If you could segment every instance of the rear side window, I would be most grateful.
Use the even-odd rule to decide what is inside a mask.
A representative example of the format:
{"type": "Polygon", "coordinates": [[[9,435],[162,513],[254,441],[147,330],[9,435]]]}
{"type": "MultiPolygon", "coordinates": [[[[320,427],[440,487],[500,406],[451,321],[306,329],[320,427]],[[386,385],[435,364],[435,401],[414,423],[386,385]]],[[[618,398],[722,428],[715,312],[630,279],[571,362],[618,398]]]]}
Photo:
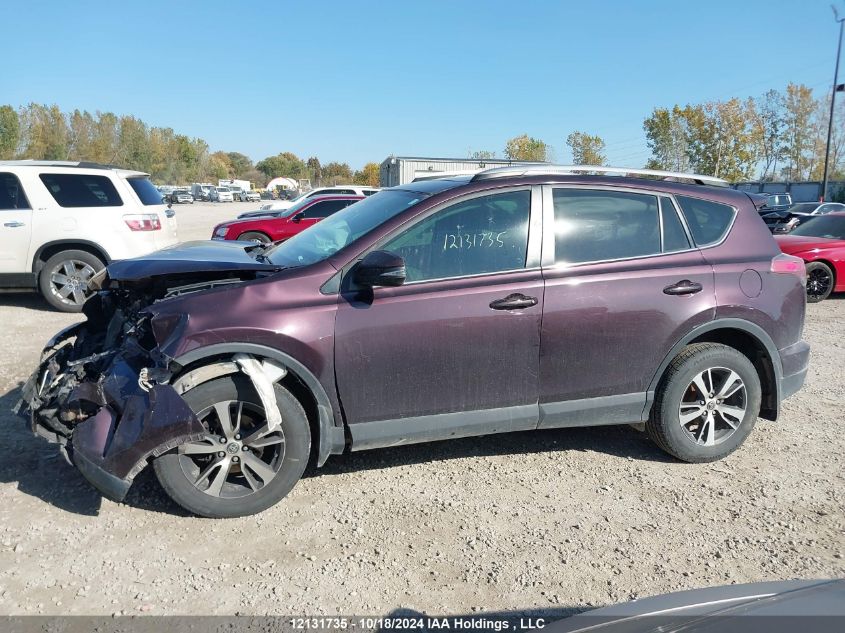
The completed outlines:
{"type": "Polygon", "coordinates": [[[663,231],[663,252],[676,252],[690,248],[688,237],[681,223],[676,209],[670,198],[666,197],[660,197],[663,231]]]}
{"type": "MultiPolygon", "coordinates": [[[[143,205],[157,205],[162,204],[162,193],[150,182],[148,178],[142,177],[134,177],[126,179],[140,200],[143,205]]],[[[187,191],[178,190],[172,193],[187,193],[187,191]]]]}
{"type": "Polygon", "coordinates": [[[379,192],[376,190],[363,190],[363,195],[365,196],[369,196],[379,192]]]}
{"type": "Polygon", "coordinates": [[[8,173],[0,173],[0,211],[8,210],[31,209],[18,179],[14,174],[8,173]]]}
{"type": "Polygon", "coordinates": [[[123,202],[111,181],[108,177],[95,175],[81,174],[48,174],[40,174],[40,178],[53,197],[60,206],[69,208],[122,206],[123,202]]]}
{"type": "Polygon", "coordinates": [[[309,219],[318,218],[324,218],[331,215],[355,202],[355,200],[330,200],[315,203],[303,212],[303,218],[309,219]]]}
{"type": "Polygon", "coordinates": [[[647,256],[661,253],[661,239],[658,203],[655,196],[645,194],[611,191],[572,189],[554,189],[553,194],[555,221],[555,258],[558,263],[581,263],[647,256]]]}
{"type": "Polygon", "coordinates": [[[684,196],[675,196],[681,207],[688,226],[694,240],[698,246],[707,246],[719,242],[727,233],[732,223],[735,213],[734,208],[728,205],[684,196]]]}

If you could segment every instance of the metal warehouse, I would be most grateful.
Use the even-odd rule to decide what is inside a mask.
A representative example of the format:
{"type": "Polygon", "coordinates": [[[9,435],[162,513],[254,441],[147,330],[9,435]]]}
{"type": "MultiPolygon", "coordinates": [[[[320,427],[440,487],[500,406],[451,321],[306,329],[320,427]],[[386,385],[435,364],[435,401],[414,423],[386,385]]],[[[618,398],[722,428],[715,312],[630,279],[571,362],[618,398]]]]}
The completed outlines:
{"type": "Polygon", "coordinates": [[[514,161],[507,159],[471,159],[449,158],[403,157],[390,156],[383,161],[380,166],[380,187],[389,187],[405,184],[416,180],[434,178],[444,175],[452,175],[464,173],[471,174],[487,168],[516,165],[544,164],[539,162],[525,161],[514,161]]]}

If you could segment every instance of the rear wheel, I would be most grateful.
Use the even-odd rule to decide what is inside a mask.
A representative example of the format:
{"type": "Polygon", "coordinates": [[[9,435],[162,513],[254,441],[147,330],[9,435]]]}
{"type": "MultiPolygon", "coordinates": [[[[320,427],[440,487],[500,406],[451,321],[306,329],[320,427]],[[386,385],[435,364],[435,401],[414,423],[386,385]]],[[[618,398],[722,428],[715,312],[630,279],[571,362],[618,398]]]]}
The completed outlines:
{"type": "Polygon", "coordinates": [[[304,472],[310,454],[310,431],[306,415],[298,401],[281,385],[274,385],[276,400],[282,419],[281,427],[269,430],[261,401],[251,382],[243,376],[235,375],[221,378],[202,384],[184,394],[184,398],[208,432],[204,439],[182,445],[155,460],[153,464],[156,475],[163,488],[174,501],[191,512],[201,516],[219,518],[243,516],[258,513],[272,506],[287,495],[304,472]]]}
{"type": "Polygon", "coordinates": [[[242,234],[238,237],[238,240],[243,241],[252,241],[264,244],[269,243],[271,240],[269,236],[261,232],[254,231],[250,231],[242,234]]]}
{"type": "Polygon", "coordinates": [[[75,250],[69,250],[58,253],[47,260],[39,274],[39,288],[46,301],[53,307],[64,312],[80,312],[85,302],[93,293],[88,286],[92,277],[104,267],[104,263],[97,257],[85,251],[75,250]]]}
{"type": "Polygon", "coordinates": [[[822,262],[811,262],[806,265],[807,279],[807,302],[812,303],[819,302],[829,297],[834,287],[834,282],[833,273],[830,267],[826,264],[822,262]]]}
{"type": "Polygon", "coordinates": [[[738,448],[750,434],[756,422],[761,402],[761,388],[758,374],[749,359],[733,348],[716,343],[698,343],[686,347],[670,364],[658,390],[646,428],[649,435],[662,449],[681,460],[689,462],[709,462],[723,458],[738,448]]]}

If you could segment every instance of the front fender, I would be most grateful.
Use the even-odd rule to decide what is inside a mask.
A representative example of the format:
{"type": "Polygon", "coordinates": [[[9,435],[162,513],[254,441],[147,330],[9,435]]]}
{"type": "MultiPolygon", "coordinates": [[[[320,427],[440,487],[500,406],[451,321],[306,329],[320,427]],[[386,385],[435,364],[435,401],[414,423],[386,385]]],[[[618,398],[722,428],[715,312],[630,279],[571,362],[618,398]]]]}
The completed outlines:
{"type": "Polygon", "coordinates": [[[345,447],[345,435],[340,415],[336,416],[328,395],[322,384],[306,366],[291,356],[274,348],[252,343],[220,343],[198,348],[174,359],[179,366],[185,367],[211,357],[229,356],[242,353],[257,357],[263,357],[277,361],[300,379],[306,385],[313,395],[317,404],[319,433],[318,442],[317,466],[322,466],[331,454],[341,454],[345,447]]]}

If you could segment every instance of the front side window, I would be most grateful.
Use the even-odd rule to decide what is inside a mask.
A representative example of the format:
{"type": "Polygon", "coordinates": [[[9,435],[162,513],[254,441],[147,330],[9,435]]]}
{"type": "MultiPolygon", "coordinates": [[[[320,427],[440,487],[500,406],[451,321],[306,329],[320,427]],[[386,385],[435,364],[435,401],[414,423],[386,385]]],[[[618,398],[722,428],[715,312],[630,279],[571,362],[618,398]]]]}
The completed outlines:
{"type": "Polygon", "coordinates": [[[123,202],[110,179],[104,176],[81,174],[42,173],[40,178],[52,196],[60,206],[68,208],[122,206],[123,202]]]}
{"type": "Polygon", "coordinates": [[[0,173],[0,211],[9,210],[30,209],[28,201],[17,177],[11,173],[0,173]]]}
{"type": "Polygon", "coordinates": [[[472,198],[441,209],[383,245],[380,249],[400,255],[406,263],[406,283],[410,282],[457,277],[522,269],[526,262],[530,208],[530,191],[514,191],[472,198]]]}
{"type": "Polygon", "coordinates": [[[658,200],[652,195],[616,191],[569,189],[553,190],[555,225],[555,262],[571,264],[647,256],[661,253],[661,239],[658,200]]]}
{"type": "Polygon", "coordinates": [[[287,267],[303,266],[316,263],[330,257],[346,246],[366,235],[388,220],[423,200],[426,195],[408,191],[395,190],[383,192],[377,196],[372,196],[348,207],[273,247],[264,253],[271,263],[287,267]]]}
{"type": "Polygon", "coordinates": [[[354,202],[354,200],[328,200],[315,203],[304,210],[302,217],[306,219],[325,218],[348,206],[354,202]]]}
{"type": "Polygon", "coordinates": [[[681,196],[675,196],[680,205],[688,226],[697,246],[707,246],[719,242],[727,233],[732,223],[735,213],[734,208],[728,205],[691,197],[681,196]]]}

